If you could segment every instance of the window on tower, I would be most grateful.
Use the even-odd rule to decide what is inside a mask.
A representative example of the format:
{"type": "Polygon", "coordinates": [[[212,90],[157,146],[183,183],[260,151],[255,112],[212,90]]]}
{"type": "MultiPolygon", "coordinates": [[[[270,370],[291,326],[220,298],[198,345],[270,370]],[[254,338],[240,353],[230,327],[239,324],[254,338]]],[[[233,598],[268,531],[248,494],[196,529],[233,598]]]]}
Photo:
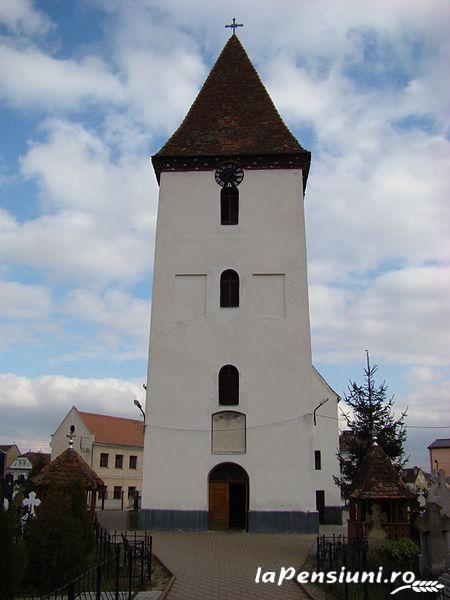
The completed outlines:
{"type": "Polygon", "coordinates": [[[218,378],[219,396],[219,405],[234,405],[239,404],[239,373],[237,368],[232,365],[225,365],[220,369],[218,378]]]}
{"type": "Polygon", "coordinates": [[[234,225],[238,224],[239,202],[239,193],[238,188],[233,186],[234,187],[223,187],[221,191],[221,225],[234,225]]]}
{"type": "Polygon", "coordinates": [[[235,270],[228,269],[221,274],[220,285],[220,307],[239,307],[239,277],[235,270]]]}

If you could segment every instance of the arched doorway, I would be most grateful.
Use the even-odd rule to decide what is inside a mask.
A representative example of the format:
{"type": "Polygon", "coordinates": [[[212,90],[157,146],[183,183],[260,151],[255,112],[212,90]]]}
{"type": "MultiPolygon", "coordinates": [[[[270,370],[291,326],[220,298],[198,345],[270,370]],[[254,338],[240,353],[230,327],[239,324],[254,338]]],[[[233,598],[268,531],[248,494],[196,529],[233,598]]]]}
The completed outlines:
{"type": "Polygon", "coordinates": [[[247,472],[240,466],[234,463],[221,463],[211,470],[208,477],[209,497],[209,528],[215,530],[221,530],[234,529],[247,530],[248,526],[249,482],[249,478],[247,472]]]}

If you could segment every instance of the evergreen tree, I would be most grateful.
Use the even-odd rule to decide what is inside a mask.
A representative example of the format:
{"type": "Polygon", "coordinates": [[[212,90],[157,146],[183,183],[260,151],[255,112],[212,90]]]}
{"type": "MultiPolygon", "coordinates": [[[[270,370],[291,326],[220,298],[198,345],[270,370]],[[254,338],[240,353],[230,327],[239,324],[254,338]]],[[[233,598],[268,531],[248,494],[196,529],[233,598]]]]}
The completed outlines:
{"type": "Polygon", "coordinates": [[[362,385],[350,381],[347,392],[344,396],[345,403],[352,408],[353,418],[349,415],[345,414],[348,429],[350,433],[346,438],[350,458],[343,458],[339,451],[338,456],[341,469],[341,478],[335,478],[335,483],[341,487],[342,491],[346,495],[364,457],[372,445],[376,441],[379,445],[390,458],[399,471],[407,460],[403,460],[406,437],[405,411],[396,419],[393,413],[394,406],[393,395],[388,400],[387,395],[388,388],[385,381],[377,386],[375,382],[375,375],[377,371],[377,365],[371,366],[367,352],[367,365],[364,371],[364,381],[362,385]]]}

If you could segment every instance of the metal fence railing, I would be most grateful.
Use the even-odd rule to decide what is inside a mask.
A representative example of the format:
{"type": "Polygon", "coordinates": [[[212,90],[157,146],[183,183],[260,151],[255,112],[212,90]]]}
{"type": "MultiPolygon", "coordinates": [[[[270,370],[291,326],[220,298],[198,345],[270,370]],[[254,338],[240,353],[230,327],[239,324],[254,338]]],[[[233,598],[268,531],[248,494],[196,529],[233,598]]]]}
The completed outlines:
{"type": "MultiPolygon", "coordinates": [[[[390,597],[391,592],[403,584],[400,583],[392,583],[390,576],[392,565],[381,565],[376,563],[369,550],[367,538],[362,538],[349,542],[347,537],[339,535],[321,536],[317,537],[316,560],[316,571],[324,573],[324,582],[335,597],[344,600],[384,600],[390,597]],[[332,572],[337,579],[330,583],[326,576],[332,572]],[[358,581],[350,578],[358,573],[358,581]],[[368,574],[366,578],[361,579],[362,572],[368,574]]],[[[396,595],[396,600],[406,600],[418,596],[411,590],[403,590],[396,595]]],[[[430,600],[434,596],[429,594],[430,600]]]]}

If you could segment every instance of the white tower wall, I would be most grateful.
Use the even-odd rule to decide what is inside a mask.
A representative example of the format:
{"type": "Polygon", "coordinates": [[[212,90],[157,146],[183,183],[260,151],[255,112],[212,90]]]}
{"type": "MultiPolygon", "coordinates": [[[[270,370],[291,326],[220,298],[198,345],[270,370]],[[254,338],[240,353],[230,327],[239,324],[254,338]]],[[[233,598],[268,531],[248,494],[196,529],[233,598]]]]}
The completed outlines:
{"type": "Polygon", "coordinates": [[[203,528],[207,525],[208,497],[208,473],[217,464],[230,461],[242,466],[249,475],[249,524],[253,529],[268,529],[270,523],[280,529],[313,530],[318,526],[315,499],[314,450],[312,418],[313,399],[302,174],[300,169],[247,170],[239,189],[239,225],[220,225],[220,188],[215,181],[213,171],[183,172],[162,172],[161,177],[156,241],[149,362],[142,507],[143,523],[149,526],[203,528]],[[246,452],[238,454],[213,454],[211,446],[211,422],[213,413],[230,409],[246,414],[246,452]],[[220,406],[218,402],[218,371],[225,364],[236,365],[240,375],[240,400],[237,406],[220,406]],[[238,308],[222,308],[219,301],[220,275],[225,269],[234,269],[240,276],[240,304],[238,308]]]}

